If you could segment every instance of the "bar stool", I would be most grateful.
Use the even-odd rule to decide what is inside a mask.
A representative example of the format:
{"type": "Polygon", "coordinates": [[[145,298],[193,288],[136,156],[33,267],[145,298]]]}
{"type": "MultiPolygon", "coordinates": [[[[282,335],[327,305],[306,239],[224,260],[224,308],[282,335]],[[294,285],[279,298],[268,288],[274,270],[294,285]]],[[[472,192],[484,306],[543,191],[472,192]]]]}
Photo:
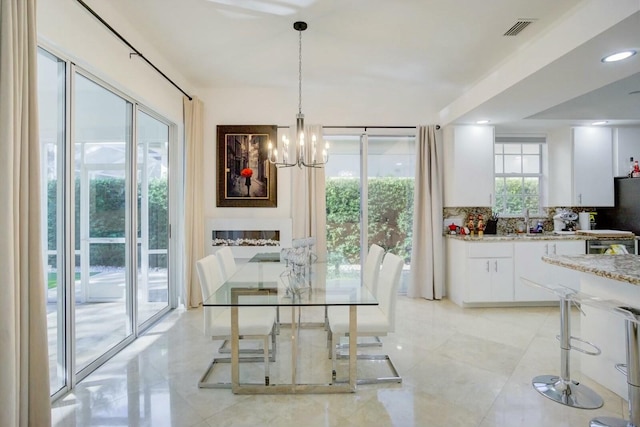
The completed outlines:
{"type": "Polygon", "coordinates": [[[570,374],[570,351],[575,350],[588,355],[598,356],[602,351],[595,345],[577,337],[571,336],[570,319],[571,304],[573,303],[580,309],[576,303],[578,299],[578,293],[573,289],[561,286],[549,286],[540,284],[521,277],[522,282],[528,285],[541,288],[558,295],[560,303],[560,334],[556,338],[560,340],[561,356],[561,375],[541,375],[533,378],[532,385],[537,391],[546,397],[557,402],[574,408],[585,409],[596,409],[601,407],[604,403],[603,399],[594,391],[585,385],[571,379],[570,374]],[[571,344],[572,339],[593,347],[594,351],[589,351],[571,344]]]}
{"type": "Polygon", "coordinates": [[[640,426],[640,348],[639,333],[640,309],[626,306],[619,306],[614,308],[614,312],[624,316],[625,320],[626,340],[626,372],[628,388],[628,392],[629,420],[612,417],[597,417],[590,421],[590,427],[636,427],[640,426]]]}

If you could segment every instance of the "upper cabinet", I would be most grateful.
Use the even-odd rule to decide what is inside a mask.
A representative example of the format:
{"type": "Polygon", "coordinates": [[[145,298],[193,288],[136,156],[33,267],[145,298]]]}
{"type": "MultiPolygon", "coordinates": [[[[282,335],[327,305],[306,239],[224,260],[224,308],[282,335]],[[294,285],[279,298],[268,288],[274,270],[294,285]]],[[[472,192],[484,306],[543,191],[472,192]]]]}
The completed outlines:
{"type": "Polygon", "coordinates": [[[548,206],[568,206],[603,207],[614,206],[613,167],[613,132],[611,128],[601,127],[567,127],[550,130],[547,135],[548,157],[548,206]]]}
{"type": "Polygon", "coordinates": [[[613,155],[613,133],[611,128],[589,127],[577,127],[572,129],[573,181],[572,188],[573,206],[602,207],[614,206],[613,155]]]}
{"type": "Polygon", "coordinates": [[[494,162],[493,158],[494,128],[490,126],[449,126],[444,131],[444,154],[446,167],[444,169],[445,206],[452,207],[492,207],[494,199],[494,162]]]}

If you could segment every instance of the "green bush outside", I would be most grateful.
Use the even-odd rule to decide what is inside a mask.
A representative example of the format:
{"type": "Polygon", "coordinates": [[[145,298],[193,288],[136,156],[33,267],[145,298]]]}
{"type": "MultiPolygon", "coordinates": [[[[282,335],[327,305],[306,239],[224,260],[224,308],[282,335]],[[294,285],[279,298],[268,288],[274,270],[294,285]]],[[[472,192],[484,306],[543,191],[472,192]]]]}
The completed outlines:
{"type": "Polygon", "coordinates": [[[495,190],[496,200],[493,211],[505,215],[522,215],[524,208],[528,208],[531,215],[538,214],[540,206],[539,183],[538,178],[530,178],[510,177],[504,178],[500,177],[495,179],[495,190]]]}
{"type": "MultiPolygon", "coordinates": [[[[414,188],[413,178],[369,178],[369,243],[375,243],[410,262],[414,188]]],[[[326,184],[327,220],[327,243],[330,262],[336,264],[359,264],[360,253],[360,197],[359,180],[351,178],[331,178],[326,184]]],[[[92,179],[89,191],[91,224],[90,236],[95,237],[124,237],[125,221],[124,193],[125,189],[124,179],[114,178],[92,179]]],[[[149,181],[149,249],[163,249],[168,247],[167,179],[157,178],[149,181]]],[[[92,244],[90,264],[96,266],[125,267],[124,244],[92,244]]],[[[48,250],[56,250],[56,221],[57,181],[51,180],[48,184],[48,250]]],[[[149,261],[151,267],[166,267],[166,256],[152,256],[149,261]]],[[[76,248],[80,247],[79,221],[76,221],[75,240],[76,248]]],[[[76,179],[75,190],[75,200],[80,201],[80,182],[76,179]]],[[[80,203],[76,203],[76,218],[80,215],[80,203]]],[[[141,200],[139,190],[138,203],[138,213],[141,200]]]]}
{"type": "MultiPolygon", "coordinates": [[[[90,222],[90,236],[94,238],[123,238],[125,227],[125,180],[120,178],[99,178],[90,180],[89,196],[90,222]]],[[[166,178],[155,178],[149,180],[149,249],[168,249],[168,227],[167,194],[168,184],[166,178]]],[[[125,267],[125,245],[120,243],[110,243],[108,244],[92,244],[90,250],[90,264],[94,266],[102,266],[125,267]]],[[[49,180],[48,185],[48,250],[56,250],[57,192],[57,180],[49,180]]],[[[80,180],[75,181],[75,218],[80,217],[80,180]]],[[[149,260],[149,267],[166,267],[166,257],[151,256],[149,260]]],[[[80,222],[75,220],[75,248],[80,248],[80,222]]],[[[138,192],[138,214],[140,219],[141,193],[139,187],[138,192]]],[[[140,220],[138,221],[138,236],[140,236],[140,220]]]]}
{"type": "MultiPolygon", "coordinates": [[[[384,177],[368,179],[369,218],[368,242],[376,244],[410,262],[414,195],[414,180],[409,178],[384,177]]],[[[326,182],[327,236],[328,261],[336,266],[343,264],[360,264],[360,195],[359,180],[355,178],[331,178],[326,182]]]]}

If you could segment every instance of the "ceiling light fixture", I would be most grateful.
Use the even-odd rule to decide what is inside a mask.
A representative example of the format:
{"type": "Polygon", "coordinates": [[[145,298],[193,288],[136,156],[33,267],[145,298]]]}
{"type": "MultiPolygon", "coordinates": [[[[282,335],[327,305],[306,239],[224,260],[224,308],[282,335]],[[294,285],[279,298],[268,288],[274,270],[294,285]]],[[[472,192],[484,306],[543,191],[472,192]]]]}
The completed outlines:
{"type": "Polygon", "coordinates": [[[475,124],[486,124],[490,122],[489,120],[479,120],[475,122],[477,123],[475,124]]]}
{"type": "Polygon", "coordinates": [[[328,162],[329,143],[325,142],[325,147],[322,151],[322,160],[317,160],[316,143],[316,135],[311,135],[311,140],[310,147],[306,147],[304,131],[304,115],[302,112],[302,32],[307,29],[307,22],[298,21],[293,24],[293,28],[299,33],[299,77],[298,86],[299,94],[298,113],[296,117],[296,155],[294,163],[289,161],[289,139],[284,135],[282,139],[282,159],[278,160],[278,150],[272,146],[270,141],[268,145],[268,156],[269,162],[280,168],[296,166],[302,168],[302,166],[315,168],[319,168],[328,162]]]}
{"type": "Polygon", "coordinates": [[[607,124],[609,122],[607,121],[598,121],[591,123],[591,124],[595,126],[607,124]]]}
{"type": "Polygon", "coordinates": [[[630,49],[631,50],[626,50],[614,53],[606,56],[601,59],[601,62],[605,63],[614,62],[620,61],[631,57],[634,56],[637,52],[636,50],[630,49]]]}

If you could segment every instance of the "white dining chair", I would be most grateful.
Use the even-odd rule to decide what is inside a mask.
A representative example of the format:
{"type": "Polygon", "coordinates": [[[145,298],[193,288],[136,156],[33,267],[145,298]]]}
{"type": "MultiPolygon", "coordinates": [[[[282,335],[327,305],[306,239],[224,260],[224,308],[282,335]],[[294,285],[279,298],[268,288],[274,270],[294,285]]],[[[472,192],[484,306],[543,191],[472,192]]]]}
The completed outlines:
{"type": "Polygon", "coordinates": [[[223,246],[215,252],[215,256],[219,258],[218,259],[220,264],[223,281],[227,280],[235,273],[237,269],[237,265],[232,251],[229,246],[223,246]]]}
{"type": "Polygon", "coordinates": [[[377,293],[378,282],[382,260],[385,252],[384,249],[376,244],[371,244],[367,256],[366,255],[363,271],[363,284],[368,287],[368,288],[375,297],[377,293]]]}
{"type": "MultiPolygon", "coordinates": [[[[359,306],[357,310],[357,336],[385,336],[395,330],[395,313],[398,288],[404,263],[402,259],[395,254],[387,253],[384,257],[380,271],[377,298],[379,305],[375,306],[359,306]]],[[[339,356],[338,349],[348,348],[348,345],[339,344],[341,337],[349,335],[349,311],[343,307],[333,306],[328,309],[328,340],[330,344],[329,356],[332,360],[332,378],[336,382],[336,361],[339,356]]],[[[391,376],[357,380],[357,384],[367,384],[387,382],[402,382],[402,380],[388,355],[368,354],[360,354],[358,360],[386,360],[392,372],[391,376]]]]}
{"type": "MultiPolygon", "coordinates": [[[[276,318],[274,307],[240,307],[238,311],[238,323],[240,339],[252,340],[263,340],[263,357],[241,357],[241,362],[254,362],[264,360],[265,372],[265,384],[269,385],[269,361],[275,361],[276,349],[275,322],[276,318]],[[271,336],[271,351],[269,351],[269,340],[271,336]]],[[[231,336],[231,313],[230,307],[203,306],[204,317],[204,334],[214,340],[229,340],[231,336]]],[[[198,276],[201,286],[203,301],[209,299],[219,288],[224,282],[222,278],[221,267],[218,258],[214,255],[210,255],[196,262],[198,276]]],[[[214,357],[198,384],[200,388],[231,388],[231,383],[208,383],[207,379],[217,362],[230,362],[230,358],[214,357]]]]}

